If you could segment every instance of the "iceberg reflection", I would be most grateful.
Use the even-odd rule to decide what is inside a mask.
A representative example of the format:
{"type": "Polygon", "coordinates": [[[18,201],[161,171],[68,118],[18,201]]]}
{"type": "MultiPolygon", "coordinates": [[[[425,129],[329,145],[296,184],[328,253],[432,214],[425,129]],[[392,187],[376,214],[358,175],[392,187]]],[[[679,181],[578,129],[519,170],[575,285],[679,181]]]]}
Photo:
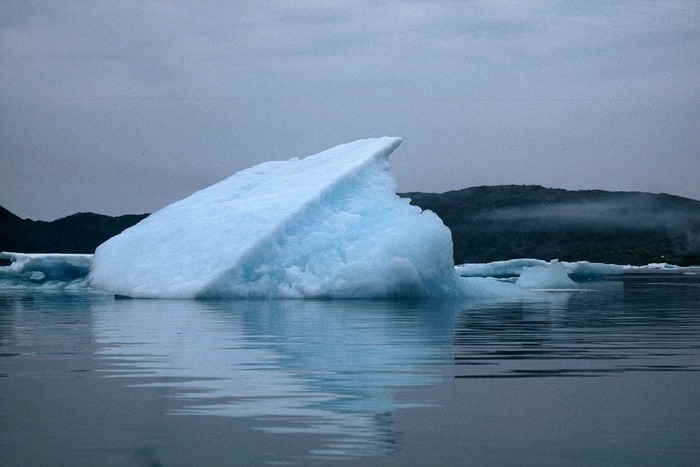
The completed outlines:
{"type": "Polygon", "coordinates": [[[452,364],[453,309],[445,302],[414,301],[180,301],[117,300],[97,305],[94,311],[94,336],[100,348],[98,357],[107,363],[106,376],[132,379],[134,385],[168,388],[170,397],[183,399],[171,415],[208,415],[257,418],[263,431],[282,433],[316,433],[332,438],[323,455],[357,455],[391,449],[395,438],[391,426],[391,411],[412,406],[414,402],[401,400],[397,392],[402,388],[437,383],[441,377],[435,366],[452,364]]]}

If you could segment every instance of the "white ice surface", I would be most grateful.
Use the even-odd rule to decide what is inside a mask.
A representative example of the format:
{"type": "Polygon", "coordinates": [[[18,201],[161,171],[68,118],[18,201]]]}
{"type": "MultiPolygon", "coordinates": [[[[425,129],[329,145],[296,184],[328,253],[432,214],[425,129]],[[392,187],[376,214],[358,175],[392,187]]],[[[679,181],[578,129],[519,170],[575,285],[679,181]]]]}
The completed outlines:
{"type": "Polygon", "coordinates": [[[314,297],[356,298],[377,297],[440,297],[454,295],[493,293],[488,287],[465,285],[453,268],[451,232],[433,212],[421,210],[395,194],[395,181],[389,170],[388,157],[401,142],[399,138],[384,137],[347,143],[303,159],[264,163],[237,173],[225,180],[164,208],[101,245],[95,253],[88,279],[89,285],[117,294],[134,297],[163,298],[229,297],[236,298],[291,298],[314,297]]]}

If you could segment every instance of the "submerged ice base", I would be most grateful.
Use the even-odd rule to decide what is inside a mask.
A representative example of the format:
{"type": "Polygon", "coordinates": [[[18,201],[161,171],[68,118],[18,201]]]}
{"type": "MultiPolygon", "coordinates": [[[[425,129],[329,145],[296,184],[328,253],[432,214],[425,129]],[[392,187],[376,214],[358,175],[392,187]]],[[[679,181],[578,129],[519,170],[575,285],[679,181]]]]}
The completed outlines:
{"type": "MultiPolygon", "coordinates": [[[[166,207],[104,243],[96,250],[88,279],[90,285],[119,295],[147,298],[289,298],[324,297],[336,298],[439,297],[469,294],[469,288],[454,270],[451,233],[438,216],[429,211],[423,211],[395,194],[395,181],[389,169],[388,156],[400,145],[401,139],[386,137],[348,143],[302,159],[265,163],[237,173],[225,180],[166,207]]],[[[474,286],[473,293],[484,294],[483,287],[474,286]]]]}

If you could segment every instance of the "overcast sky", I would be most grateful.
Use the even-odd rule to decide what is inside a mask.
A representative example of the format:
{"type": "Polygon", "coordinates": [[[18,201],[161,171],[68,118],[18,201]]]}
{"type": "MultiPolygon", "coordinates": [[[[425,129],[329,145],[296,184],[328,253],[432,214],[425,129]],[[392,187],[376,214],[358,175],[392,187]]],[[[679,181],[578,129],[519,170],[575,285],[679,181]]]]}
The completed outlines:
{"type": "Polygon", "coordinates": [[[151,212],[252,165],[268,160],[307,156],[344,142],[375,136],[402,136],[404,141],[391,160],[399,191],[441,192],[475,185],[534,184],[560,188],[664,192],[700,199],[700,1],[437,1],[217,1],[141,0],[135,1],[1,0],[0,11],[0,204],[21,217],[50,220],[80,211],[116,214],[151,212]]]}

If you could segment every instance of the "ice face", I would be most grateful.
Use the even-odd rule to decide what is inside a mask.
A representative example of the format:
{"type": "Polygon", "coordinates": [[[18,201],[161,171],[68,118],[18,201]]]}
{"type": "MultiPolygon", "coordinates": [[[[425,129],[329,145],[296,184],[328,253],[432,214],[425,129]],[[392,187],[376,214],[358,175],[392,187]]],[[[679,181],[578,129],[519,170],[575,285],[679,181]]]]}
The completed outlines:
{"type": "Polygon", "coordinates": [[[219,183],[198,192],[157,212],[98,247],[94,256],[88,280],[90,285],[120,295],[149,298],[197,298],[202,297],[275,298],[332,297],[336,298],[399,297],[439,297],[464,294],[464,285],[454,270],[450,231],[434,213],[421,210],[395,194],[395,181],[389,170],[388,156],[400,145],[401,139],[386,137],[348,143],[302,159],[264,163],[238,173],[219,183]]]}

